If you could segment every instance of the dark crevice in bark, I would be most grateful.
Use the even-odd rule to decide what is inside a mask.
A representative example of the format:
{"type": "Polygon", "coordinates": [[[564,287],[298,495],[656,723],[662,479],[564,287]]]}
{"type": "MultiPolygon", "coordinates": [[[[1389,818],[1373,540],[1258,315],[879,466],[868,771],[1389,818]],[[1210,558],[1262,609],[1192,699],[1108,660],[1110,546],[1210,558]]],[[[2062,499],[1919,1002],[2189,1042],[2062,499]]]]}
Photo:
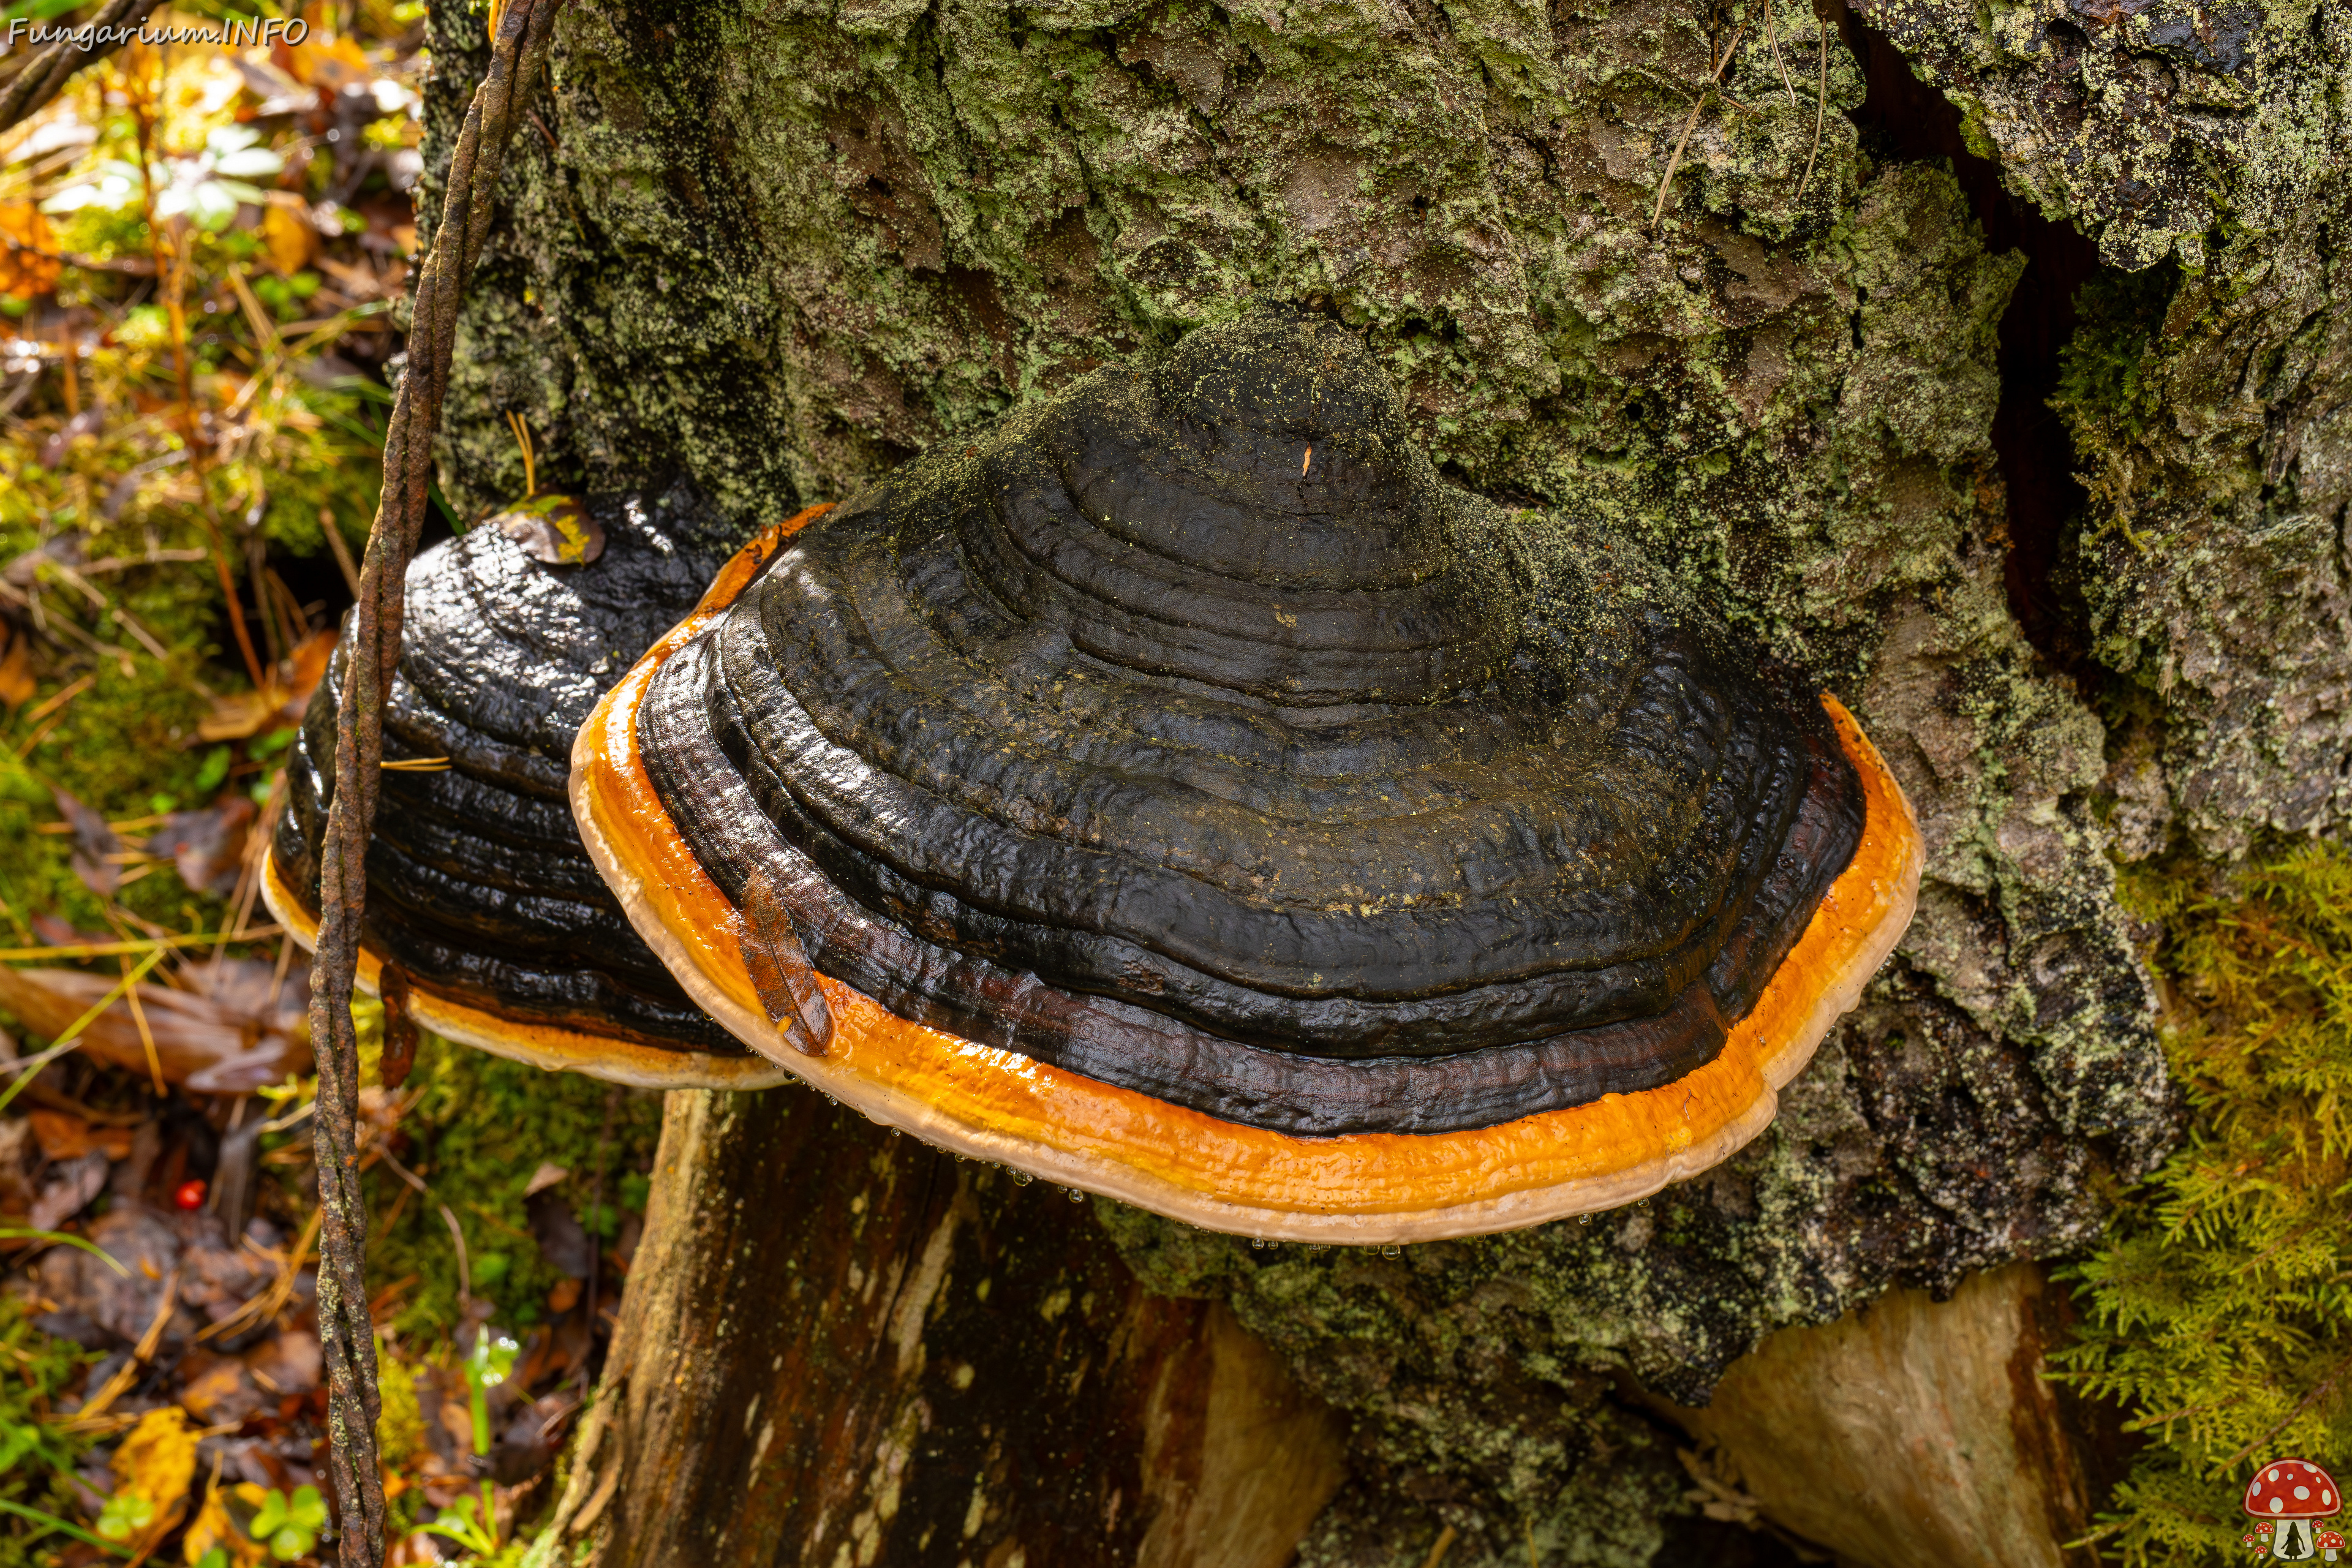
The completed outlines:
{"type": "Polygon", "coordinates": [[[2021,251],[2028,262],[1998,327],[1998,361],[2002,387],[1991,434],[1997,466],[2007,493],[2009,542],[2005,580],[2011,609],[2031,643],[2053,666],[2090,689],[2100,678],[2089,647],[2087,609],[2078,587],[2061,568],[2081,527],[2089,497],[2075,475],[2074,448],[2064,423],[2047,404],[2059,381],[2061,352],[2075,331],[2079,290],[2105,272],[2095,242],[2066,224],[2052,220],[2002,185],[1997,165],[1966,147],[1959,109],[1938,89],[1920,79],[1891,40],[1841,5],[1842,35],[1865,71],[1866,100],[1853,114],[1865,149],[1876,156],[1910,161],[1948,161],[1993,252],[2021,251]]]}

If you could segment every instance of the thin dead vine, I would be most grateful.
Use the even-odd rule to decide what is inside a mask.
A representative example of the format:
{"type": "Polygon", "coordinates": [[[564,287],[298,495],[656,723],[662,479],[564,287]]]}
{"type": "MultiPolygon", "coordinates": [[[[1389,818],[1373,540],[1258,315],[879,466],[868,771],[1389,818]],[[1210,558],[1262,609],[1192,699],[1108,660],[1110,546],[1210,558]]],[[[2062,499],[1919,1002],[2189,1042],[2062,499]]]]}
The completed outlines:
{"type": "Polygon", "coordinates": [[[1793,106],[1797,100],[1792,83],[1781,55],[1778,38],[1774,0],[1761,0],[1767,24],[1769,50],[1774,64],[1782,80],[1790,102],[1793,106]]]}
{"type": "Polygon", "coordinates": [[[1710,97],[1715,94],[1721,78],[1738,45],[1746,26],[1744,21],[1734,31],[1729,42],[1717,59],[1685,123],[1658,188],[1656,200],[1649,226],[1654,232],[1662,222],[1664,209],[1675,178],[1698,119],[1710,97]]]}
{"type": "Polygon", "coordinates": [[[365,893],[364,858],[377,804],[383,705],[400,653],[405,576],[429,504],[434,443],[446,397],[461,289],[488,236],[497,177],[528,91],[544,65],[558,0],[509,0],[496,18],[491,68],[474,93],[450,163],[441,220],[415,282],[407,360],[385,437],[383,490],[362,564],[341,691],[333,787],[321,848],[320,921],[312,975],[310,1026],[319,1075],[313,1131],[321,1222],[316,1313],[328,1375],[331,1475],[341,1510],[339,1557],[345,1568],[382,1568],[384,1505],[375,1436],[379,1405],[373,1328],[364,1276],[366,1215],[360,1181],[357,1039],[351,1011],[365,893]]]}
{"type": "Polygon", "coordinates": [[[1816,162],[1825,121],[1828,45],[1826,23],[1817,16],[1819,70],[1816,124],[1805,170],[1797,191],[1796,201],[1801,203],[1816,162]]]}

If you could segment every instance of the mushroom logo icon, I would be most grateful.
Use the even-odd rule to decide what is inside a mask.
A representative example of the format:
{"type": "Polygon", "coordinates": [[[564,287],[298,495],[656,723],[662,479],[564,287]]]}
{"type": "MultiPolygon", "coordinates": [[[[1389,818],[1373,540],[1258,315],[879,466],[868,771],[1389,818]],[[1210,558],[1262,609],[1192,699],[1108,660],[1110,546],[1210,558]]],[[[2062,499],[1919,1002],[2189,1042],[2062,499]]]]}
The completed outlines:
{"type": "Polygon", "coordinates": [[[2284,1562],[2336,1561],[2345,1545],[2343,1536],[2333,1530],[2320,1530],[2315,1521],[2339,1514],[2343,1501],[2334,1479],[2318,1466],[2298,1458],[2282,1458],[2264,1466],[2248,1483],[2242,1510],[2262,1522],[2249,1542],[2258,1555],[2267,1555],[2284,1562]]]}

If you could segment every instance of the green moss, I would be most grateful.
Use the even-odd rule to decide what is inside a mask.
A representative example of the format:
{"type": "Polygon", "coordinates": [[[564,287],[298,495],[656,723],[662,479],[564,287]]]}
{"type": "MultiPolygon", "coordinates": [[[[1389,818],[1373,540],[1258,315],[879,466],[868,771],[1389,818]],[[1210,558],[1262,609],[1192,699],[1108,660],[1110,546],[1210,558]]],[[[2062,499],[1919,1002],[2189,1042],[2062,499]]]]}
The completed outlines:
{"type": "Polygon", "coordinates": [[[407,1364],[380,1352],[378,1358],[381,1406],[376,1428],[381,1461],[394,1468],[403,1468],[409,1458],[422,1450],[425,1438],[425,1428],[415,1375],[407,1364]]]}
{"type": "Polygon", "coordinates": [[[660,1095],[533,1068],[427,1036],[404,1092],[422,1091],[400,1124],[409,1142],[409,1165],[431,1189],[424,1199],[387,1171],[371,1176],[370,1273],[378,1289],[415,1275],[417,1283],[404,1295],[390,1326],[404,1338],[443,1336],[457,1324],[457,1255],[441,1209],[446,1206],[464,1233],[474,1293],[492,1304],[502,1325],[528,1326],[544,1316],[546,1298],[562,1277],[542,1257],[531,1232],[524,1191],[541,1164],[554,1164],[569,1173],[555,1188],[582,1221],[588,1221],[601,1144],[607,1214],[626,1176],[649,1172],[661,1119],[660,1095]]]}
{"type": "Polygon", "coordinates": [[[2194,861],[2132,870],[2123,887],[2137,912],[2164,931],[2153,962],[2174,1000],[2165,1048],[2191,1114],[2189,1139],[2123,1214],[2100,1250],[2070,1272],[2089,1310],[2081,1342],[2058,1358],[2074,1382],[2125,1405],[2151,1441],[2115,1498],[2108,1546],[2131,1564],[2217,1563],[2241,1556],[2239,1496],[2254,1468],[2290,1454],[2341,1469],[2352,1458],[2352,1245],[2344,1198],[2352,1186],[2352,851],[2316,844],[2255,859],[2225,885],[2194,861]]]}
{"type": "MultiPolygon", "coordinates": [[[[68,1478],[89,1439],[71,1436],[47,1422],[54,1402],[82,1366],[100,1358],[68,1342],[49,1338],[32,1326],[23,1298],[0,1295],[0,1499],[70,1520],[79,1517],[68,1478]]],[[[20,1516],[0,1513],[0,1568],[29,1568],[62,1542],[20,1516]]]]}
{"type": "Polygon", "coordinates": [[[2161,403],[2147,373],[2151,340],[2159,329],[2178,280],[2175,269],[2162,266],[2139,273],[2102,273],[2084,288],[2076,297],[2078,329],[2061,352],[2059,382],[2052,401],[2085,445],[2097,438],[2137,438],[2158,412],[2161,403]]]}

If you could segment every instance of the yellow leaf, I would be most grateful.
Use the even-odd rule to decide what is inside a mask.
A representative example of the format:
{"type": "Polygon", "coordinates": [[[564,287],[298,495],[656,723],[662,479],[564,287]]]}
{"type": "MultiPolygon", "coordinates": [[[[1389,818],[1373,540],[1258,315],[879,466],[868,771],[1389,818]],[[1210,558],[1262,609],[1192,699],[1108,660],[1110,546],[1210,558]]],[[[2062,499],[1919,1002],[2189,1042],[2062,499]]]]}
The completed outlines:
{"type": "Polygon", "coordinates": [[[262,229],[273,265],[281,272],[289,276],[307,265],[316,251],[319,240],[317,230],[301,206],[300,199],[292,193],[272,192],[269,204],[262,213],[262,229]]]}
{"type": "Polygon", "coordinates": [[[57,249],[51,229],[36,205],[29,201],[0,203],[0,239],[9,243],[0,243],[0,294],[23,298],[48,293],[54,287],[61,266],[52,254],[57,249]]]}
{"type": "Polygon", "coordinates": [[[10,622],[0,620],[0,701],[13,709],[20,706],[32,697],[36,689],[29,660],[29,635],[10,622]]]}
{"type": "Polygon", "coordinates": [[[331,42],[306,43],[292,47],[291,73],[303,83],[329,93],[338,92],[345,85],[371,80],[375,73],[360,47],[348,37],[338,36],[331,42]]]}
{"type": "Polygon", "coordinates": [[[111,1460],[119,1495],[128,1492],[142,1497],[152,1506],[152,1518],[163,1519],[186,1496],[193,1479],[200,1434],[188,1426],[186,1413],[178,1406],[167,1406],[146,1413],[121,1444],[111,1460]]]}
{"type": "Polygon", "coordinates": [[[190,1565],[197,1564],[215,1546],[223,1548],[236,1560],[258,1560],[263,1554],[236,1531],[216,1479],[207,1487],[203,1504],[187,1529],[183,1546],[184,1560],[190,1565]]]}

